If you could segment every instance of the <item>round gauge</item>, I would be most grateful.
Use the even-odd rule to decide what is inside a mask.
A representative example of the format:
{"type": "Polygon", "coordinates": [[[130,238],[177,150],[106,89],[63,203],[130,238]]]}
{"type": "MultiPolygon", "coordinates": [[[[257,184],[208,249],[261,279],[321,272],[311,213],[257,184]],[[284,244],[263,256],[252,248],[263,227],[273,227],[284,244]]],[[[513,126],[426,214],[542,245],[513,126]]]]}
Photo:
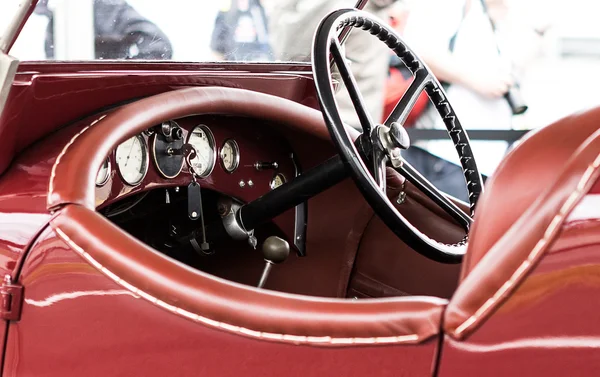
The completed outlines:
{"type": "Polygon", "coordinates": [[[104,185],[105,185],[109,178],[110,174],[110,159],[107,157],[100,168],[97,174],[96,180],[95,182],[96,186],[100,187],[104,185]]]}
{"type": "Polygon", "coordinates": [[[286,182],[286,179],[284,175],[280,173],[277,173],[272,179],[270,183],[270,185],[271,189],[275,189],[282,185],[286,182]]]}
{"type": "Polygon", "coordinates": [[[212,171],[214,169],[216,157],[215,140],[213,135],[209,128],[203,125],[201,125],[194,128],[190,134],[188,141],[188,143],[192,145],[196,151],[196,156],[190,161],[197,175],[204,177],[208,176],[212,171]]]}
{"type": "Polygon", "coordinates": [[[133,186],[139,184],[145,176],[148,169],[148,155],[145,140],[140,134],[127,140],[119,145],[116,150],[116,161],[119,173],[124,181],[128,184],[133,186]]]}
{"type": "Polygon", "coordinates": [[[182,129],[174,121],[162,123],[162,128],[167,128],[167,132],[173,137],[167,138],[163,132],[156,132],[152,137],[152,155],[154,163],[159,173],[165,178],[171,179],[176,177],[182,170],[184,162],[184,156],[180,153],[176,152],[181,150],[184,144],[182,129]]]}
{"type": "Polygon", "coordinates": [[[232,139],[227,139],[221,148],[220,153],[221,163],[223,167],[228,173],[232,173],[238,168],[240,159],[240,154],[239,147],[236,141],[232,139]]]}

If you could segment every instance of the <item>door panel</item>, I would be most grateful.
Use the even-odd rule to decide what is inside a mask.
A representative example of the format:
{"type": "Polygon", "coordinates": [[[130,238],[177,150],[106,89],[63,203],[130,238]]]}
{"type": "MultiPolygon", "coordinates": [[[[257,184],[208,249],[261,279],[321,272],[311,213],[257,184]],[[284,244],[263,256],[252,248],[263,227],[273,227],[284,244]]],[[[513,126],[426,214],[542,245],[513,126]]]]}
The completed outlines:
{"type": "Polygon", "coordinates": [[[25,298],[21,321],[10,325],[4,369],[5,376],[29,376],[33,375],[56,376],[82,375],[91,376],[124,375],[155,376],[175,375],[180,376],[253,376],[430,376],[438,342],[435,338],[419,345],[316,347],[287,344],[252,339],[205,326],[176,315],[137,297],[100,273],[71,250],[61,241],[50,234],[33,248],[24,266],[20,281],[25,285],[25,298]]]}
{"type": "MultiPolygon", "coordinates": [[[[348,297],[386,297],[420,295],[450,298],[457,287],[461,264],[445,264],[436,262],[417,253],[395,235],[378,217],[374,216],[367,226],[361,241],[348,290],[348,297]]],[[[452,243],[460,241],[464,236],[464,230],[436,209],[431,209],[434,205],[417,197],[407,196],[404,202],[396,207],[412,224],[429,236],[441,242],[452,243]]],[[[388,188],[388,195],[399,194],[395,191],[388,188]]],[[[391,200],[396,204],[396,199],[391,200]]]]}

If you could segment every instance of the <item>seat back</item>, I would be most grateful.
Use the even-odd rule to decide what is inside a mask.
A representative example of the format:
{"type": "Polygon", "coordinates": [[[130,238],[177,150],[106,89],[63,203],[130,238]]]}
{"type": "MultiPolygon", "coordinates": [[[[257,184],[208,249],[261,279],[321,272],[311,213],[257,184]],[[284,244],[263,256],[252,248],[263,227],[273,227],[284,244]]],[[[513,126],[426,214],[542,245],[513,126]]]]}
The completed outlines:
{"type": "Polygon", "coordinates": [[[514,291],[540,259],[549,246],[557,240],[561,226],[573,209],[592,187],[600,173],[600,107],[592,110],[568,117],[529,135],[509,153],[488,184],[476,211],[475,220],[461,274],[461,282],[446,311],[444,325],[446,332],[459,339],[470,332],[514,291]]]}

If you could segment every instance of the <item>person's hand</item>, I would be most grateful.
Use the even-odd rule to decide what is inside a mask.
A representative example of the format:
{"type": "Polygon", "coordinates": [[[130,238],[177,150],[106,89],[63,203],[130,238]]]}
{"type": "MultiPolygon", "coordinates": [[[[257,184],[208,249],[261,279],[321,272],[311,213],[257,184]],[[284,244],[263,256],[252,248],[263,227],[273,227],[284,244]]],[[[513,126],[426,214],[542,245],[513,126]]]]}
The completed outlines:
{"type": "Polygon", "coordinates": [[[500,72],[481,72],[479,73],[466,73],[463,78],[463,85],[484,97],[492,99],[499,98],[509,91],[510,88],[514,83],[512,76],[508,73],[500,72]]]}

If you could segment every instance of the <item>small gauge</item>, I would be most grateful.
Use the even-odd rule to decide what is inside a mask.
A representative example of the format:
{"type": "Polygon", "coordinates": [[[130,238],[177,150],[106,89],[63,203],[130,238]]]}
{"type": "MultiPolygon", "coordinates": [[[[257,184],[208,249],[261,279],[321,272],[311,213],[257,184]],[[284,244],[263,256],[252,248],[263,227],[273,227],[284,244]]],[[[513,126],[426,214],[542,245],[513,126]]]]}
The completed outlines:
{"type": "Polygon", "coordinates": [[[108,180],[110,175],[110,159],[107,157],[98,171],[95,183],[98,187],[104,186],[108,180]]]}
{"type": "Polygon", "coordinates": [[[239,147],[236,141],[232,139],[227,139],[221,148],[220,152],[221,164],[224,169],[229,173],[234,172],[238,168],[240,160],[240,152],[239,147]]]}
{"type": "Polygon", "coordinates": [[[215,166],[216,156],[215,140],[213,134],[207,126],[201,125],[194,128],[190,134],[188,141],[194,148],[197,154],[191,161],[193,167],[196,173],[197,174],[203,177],[209,176],[215,166]]]}
{"type": "Polygon", "coordinates": [[[277,173],[272,179],[270,183],[270,187],[272,190],[277,188],[282,185],[286,182],[286,177],[281,173],[277,173]]]}
{"type": "Polygon", "coordinates": [[[125,182],[130,185],[134,186],[140,183],[145,176],[148,169],[148,154],[144,138],[140,134],[127,140],[119,145],[116,150],[116,161],[119,173],[125,182]]]}

